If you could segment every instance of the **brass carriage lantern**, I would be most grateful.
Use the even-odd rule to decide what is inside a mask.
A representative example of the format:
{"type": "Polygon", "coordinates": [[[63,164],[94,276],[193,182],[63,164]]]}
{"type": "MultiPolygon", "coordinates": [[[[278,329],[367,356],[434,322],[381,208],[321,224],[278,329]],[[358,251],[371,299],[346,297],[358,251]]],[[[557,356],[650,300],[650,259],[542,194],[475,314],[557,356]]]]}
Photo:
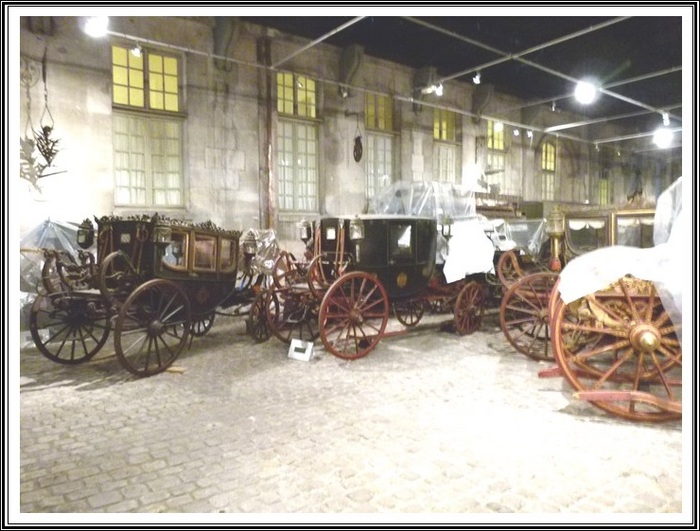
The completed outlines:
{"type": "Polygon", "coordinates": [[[155,226],[153,233],[153,242],[160,247],[165,247],[171,243],[172,235],[172,230],[170,226],[159,222],[155,226]]]}
{"type": "Polygon", "coordinates": [[[303,241],[307,246],[312,237],[312,227],[310,222],[306,219],[302,219],[301,221],[297,223],[298,234],[301,241],[303,241]]]}
{"type": "Polygon", "coordinates": [[[550,269],[553,271],[560,271],[562,267],[560,257],[560,241],[564,234],[564,215],[558,205],[555,205],[546,221],[546,233],[550,236],[551,248],[551,254],[550,269]]]}
{"type": "Polygon", "coordinates": [[[452,236],[451,232],[451,228],[454,222],[449,215],[442,215],[438,223],[439,225],[440,233],[445,240],[447,245],[447,251],[449,254],[449,242],[452,236]]]}
{"type": "Polygon", "coordinates": [[[350,219],[349,227],[350,241],[356,242],[364,239],[365,235],[364,226],[363,220],[356,216],[351,221],[350,219]]]}
{"type": "Polygon", "coordinates": [[[85,219],[81,224],[78,229],[77,234],[77,244],[83,249],[87,249],[93,245],[94,241],[95,232],[94,227],[92,223],[89,219],[85,219]]]}
{"type": "Polygon", "coordinates": [[[245,236],[241,243],[241,246],[246,259],[252,258],[256,253],[257,247],[257,243],[255,235],[252,231],[248,231],[245,236]]]}

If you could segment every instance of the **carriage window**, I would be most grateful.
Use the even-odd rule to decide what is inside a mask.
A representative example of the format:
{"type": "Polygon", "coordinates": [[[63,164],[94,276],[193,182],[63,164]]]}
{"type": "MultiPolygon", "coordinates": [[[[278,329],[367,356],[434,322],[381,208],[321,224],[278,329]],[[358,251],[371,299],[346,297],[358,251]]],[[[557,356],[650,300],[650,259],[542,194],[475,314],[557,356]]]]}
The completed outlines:
{"type": "Polygon", "coordinates": [[[222,239],[221,242],[220,271],[228,272],[233,270],[236,265],[238,242],[234,240],[222,239]]]}
{"type": "Polygon", "coordinates": [[[629,218],[620,217],[616,219],[616,239],[615,244],[619,245],[643,248],[653,247],[653,218],[643,218],[641,217],[629,218]]]}
{"type": "Polygon", "coordinates": [[[405,256],[410,256],[413,254],[411,242],[412,229],[412,225],[397,225],[391,227],[390,246],[390,253],[392,257],[405,256]]]}
{"type": "Polygon", "coordinates": [[[186,233],[181,233],[173,231],[171,237],[171,243],[166,248],[162,261],[169,267],[182,269],[186,268],[187,260],[188,239],[186,233]]]}
{"type": "Polygon", "coordinates": [[[336,228],[334,227],[327,227],[326,230],[326,240],[335,240],[336,238],[336,228]]]}
{"type": "Polygon", "coordinates": [[[214,270],[216,265],[216,238],[208,235],[196,234],[195,237],[195,244],[194,267],[197,269],[203,269],[214,270]]]}
{"type": "Polygon", "coordinates": [[[585,252],[610,245],[607,235],[607,222],[603,219],[569,219],[567,222],[567,231],[566,236],[568,244],[578,252],[585,252]]]}

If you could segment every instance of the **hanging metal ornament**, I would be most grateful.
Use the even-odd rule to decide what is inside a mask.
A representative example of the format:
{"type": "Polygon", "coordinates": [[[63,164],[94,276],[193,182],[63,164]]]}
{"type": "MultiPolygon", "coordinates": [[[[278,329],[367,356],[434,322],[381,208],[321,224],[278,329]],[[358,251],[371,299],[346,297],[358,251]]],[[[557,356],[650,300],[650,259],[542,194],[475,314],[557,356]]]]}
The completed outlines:
{"type": "Polygon", "coordinates": [[[37,149],[46,162],[46,167],[51,166],[53,161],[59,150],[57,146],[60,140],[51,138],[55,123],[48,104],[48,91],[46,75],[47,67],[47,49],[45,49],[42,61],[42,77],[44,85],[45,105],[39,124],[39,131],[34,131],[34,135],[37,149]]]}
{"type": "Polygon", "coordinates": [[[354,141],[353,154],[354,160],[359,163],[362,158],[363,153],[362,138],[360,131],[359,124],[359,117],[358,115],[356,133],[354,141]]]}

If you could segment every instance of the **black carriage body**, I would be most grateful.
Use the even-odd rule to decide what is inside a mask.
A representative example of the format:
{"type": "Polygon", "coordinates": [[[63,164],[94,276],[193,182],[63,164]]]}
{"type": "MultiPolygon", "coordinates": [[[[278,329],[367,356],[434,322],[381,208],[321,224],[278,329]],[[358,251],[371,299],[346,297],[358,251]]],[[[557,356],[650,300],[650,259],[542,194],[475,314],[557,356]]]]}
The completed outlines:
{"type": "Polygon", "coordinates": [[[227,299],[236,298],[235,287],[238,270],[240,232],[221,229],[210,223],[196,224],[178,220],[171,220],[154,215],[133,219],[111,218],[97,219],[98,231],[98,244],[97,261],[98,265],[113,252],[120,251],[125,254],[136,270],[142,282],[157,278],[174,281],[184,290],[189,298],[193,315],[205,314],[226,303],[227,299]]]}
{"type": "Polygon", "coordinates": [[[385,288],[390,299],[398,299],[415,296],[427,287],[435,266],[437,231],[437,223],[434,218],[405,216],[383,215],[365,215],[357,217],[364,225],[364,238],[352,242],[350,226],[351,219],[334,217],[320,219],[320,229],[321,251],[328,256],[342,251],[351,257],[352,266],[354,270],[375,274],[385,288]]]}

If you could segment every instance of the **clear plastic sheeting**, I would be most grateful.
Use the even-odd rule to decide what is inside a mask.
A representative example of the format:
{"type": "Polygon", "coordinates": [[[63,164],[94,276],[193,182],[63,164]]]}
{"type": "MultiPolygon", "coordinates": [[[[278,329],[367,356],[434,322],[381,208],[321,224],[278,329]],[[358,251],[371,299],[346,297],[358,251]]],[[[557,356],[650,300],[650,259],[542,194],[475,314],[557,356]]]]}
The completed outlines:
{"type": "Polygon", "coordinates": [[[368,209],[368,213],[381,214],[395,214],[431,217],[439,220],[444,216],[448,216],[454,219],[477,216],[474,192],[461,185],[449,183],[418,181],[398,181],[380,193],[371,200],[368,209]]]}
{"type": "Polygon", "coordinates": [[[43,249],[59,250],[67,252],[77,259],[80,248],[77,244],[77,231],[80,223],[54,221],[49,219],[36,226],[23,237],[20,242],[20,291],[35,294],[40,283],[41,277],[41,272],[44,262],[43,249]]]}
{"type": "Polygon", "coordinates": [[[244,241],[251,237],[255,239],[256,252],[252,259],[251,266],[254,273],[261,273],[267,275],[271,275],[273,271],[275,262],[279,255],[280,250],[275,229],[253,229],[251,228],[243,232],[240,241],[241,249],[240,256],[243,256],[242,246],[244,241]]]}
{"type": "Polygon", "coordinates": [[[671,230],[682,209],[682,177],[680,177],[661,194],[657,200],[654,221],[654,244],[656,245],[667,242],[670,238],[671,230]]]}
{"type": "Polygon", "coordinates": [[[487,234],[492,241],[496,249],[502,252],[517,249],[522,253],[534,256],[538,256],[544,242],[549,240],[546,231],[546,221],[542,219],[526,220],[512,220],[494,219],[492,220],[481,220],[487,234]]]}
{"type": "Polygon", "coordinates": [[[682,209],[680,203],[680,178],[659,197],[654,229],[655,235],[659,235],[658,243],[652,248],[643,249],[634,247],[618,246],[606,247],[591,251],[576,258],[567,264],[560,275],[559,290],[562,300],[567,304],[584,296],[602,289],[628,274],[654,283],[665,309],[675,323],[680,324],[682,315],[682,296],[685,282],[688,278],[684,269],[688,262],[682,255],[688,246],[689,219],[682,209]]]}
{"type": "Polygon", "coordinates": [[[452,236],[449,242],[449,251],[444,258],[444,266],[443,271],[445,278],[448,283],[460,280],[471,274],[495,272],[493,263],[495,251],[492,241],[486,235],[481,222],[478,218],[474,217],[469,219],[456,220],[452,227],[452,236]]]}

